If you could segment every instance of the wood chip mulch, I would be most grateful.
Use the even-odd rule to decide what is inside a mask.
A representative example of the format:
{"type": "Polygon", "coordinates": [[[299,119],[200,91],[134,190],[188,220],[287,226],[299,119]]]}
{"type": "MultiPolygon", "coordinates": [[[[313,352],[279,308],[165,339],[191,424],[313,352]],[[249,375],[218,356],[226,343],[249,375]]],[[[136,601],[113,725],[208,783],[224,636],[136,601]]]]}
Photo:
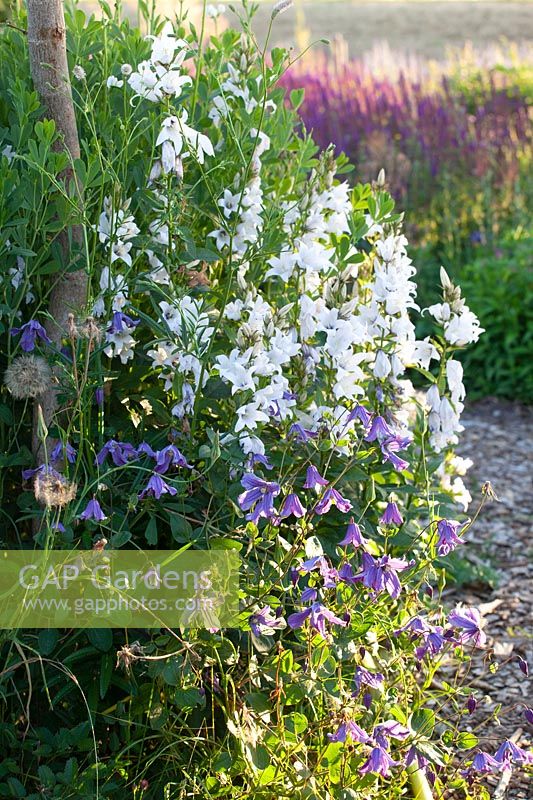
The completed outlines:
{"type": "MultiPolygon", "coordinates": [[[[460,728],[475,732],[483,749],[493,753],[504,739],[512,738],[522,747],[531,747],[533,738],[533,726],[524,719],[524,706],[533,706],[533,539],[532,534],[533,504],[533,408],[490,398],[467,407],[462,419],[465,428],[458,451],[461,456],[470,458],[475,462],[465,480],[474,500],[468,512],[473,513],[478,506],[483,484],[489,480],[499,500],[486,503],[474,526],[467,532],[465,550],[469,560],[476,564],[489,564],[498,574],[495,588],[482,581],[448,589],[443,597],[450,607],[457,603],[477,606],[482,614],[488,639],[488,650],[477,651],[470,665],[468,683],[476,693],[479,705],[473,715],[464,718],[460,728]],[[528,679],[519,668],[519,657],[528,662],[530,674],[528,679]],[[495,720],[494,709],[499,703],[503,707],[495,720]]],[[[522,769],[486,779],[493,800],[533,800],[533,783],[522,769]]],[[[457,673],[457,666],[449,668],[457,673]]]]}

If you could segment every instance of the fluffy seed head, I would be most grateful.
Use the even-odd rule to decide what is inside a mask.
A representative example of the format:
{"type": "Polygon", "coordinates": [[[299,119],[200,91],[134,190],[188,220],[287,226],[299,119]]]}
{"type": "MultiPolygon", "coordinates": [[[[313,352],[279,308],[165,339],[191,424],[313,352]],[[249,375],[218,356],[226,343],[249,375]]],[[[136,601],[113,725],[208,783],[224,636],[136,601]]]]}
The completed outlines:
{"type": "Polygon", "coordinates": [[[14,359],[5,372],[4,379],[5,384],[15,399],[23,399],[39,397],[50,385],[52,378],[52,373],[46,361],[41,357],[30,354],[18,356],[14,359]]]}
{"type": "Polygon", "coordinates": [[[77,491],[77,485],[68,481],[64,476],[54,472],[39,474],[35,475],[34,490],[34,495],[38,502],[49,507],[62,507],[66,505],[75,498],[77,491]]]}

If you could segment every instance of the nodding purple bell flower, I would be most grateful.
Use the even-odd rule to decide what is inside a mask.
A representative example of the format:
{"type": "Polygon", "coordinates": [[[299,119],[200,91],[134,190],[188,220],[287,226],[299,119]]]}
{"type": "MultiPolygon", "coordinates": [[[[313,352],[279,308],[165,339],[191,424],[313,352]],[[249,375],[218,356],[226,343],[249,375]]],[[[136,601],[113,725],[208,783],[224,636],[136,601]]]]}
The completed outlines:
{"type": "Polygon", "coordinates": [[[113,312],[111,323],[107,329],[107,332],[112,334],[135,328],[140,322],[140,320],[134,320],[129,316],[121,312],[113,312]]]}
{"type": "Polygon", "coordinates": [[[458,643],[465,644],[471,643],[476,647],[482,648],[486,642],[486,636],[481,627],[481,620],[479,612],[476,608],[460,608],[458,607],[448,614],[448,620],[449,624],[462,629],[462,633],[459,634],[458,643]]]}
{"type": "Polygon", "coordinates": [[[154,473],[149,479],[145,488],[138,495],[139,499],[143,499],[149,496],[159,500],[163,494],[168,494],[174,497],[177,493],[177,489],[164,481],[160,474],[154,473]]]}
{"type": "Polygon", "coordinates": [[[372,672],[361,666],[356,666],[354,677],[354,681],[356,692],[358,694],[363,686],[378,690],[383,687],[384,678],[383,674],[372,672]]]}
{"type": "Polygon", "coordinates": [[[348,525],[345,537],[339,542],[339,545],[344,547],[351,546],[355,548],[362,547],[364,550],[368,544],[362,533],[358,524],[354,522],[353,517],[348,525]]]}
{"type": "Polygon", "coordinates": [[[64,525],[59,521],[55,521],[51,523],[50,528],[55,531],[62,533],[66,533],[66,529],[64,525]]]}
{"type": "Polygon", "coordinates": [[[323,495],[313,509],[314,513],[319,515],[326,514],[334,504],[342,513],[346,513],[353,507],[350,501],[342,496],[335,488],[330,487],[325,490],[323,495]]]}
{"type": "Polygon", "coordinates": [[[313,603],[317,600],[318,596],[318,591],[314,588],[310,587],[306,587],[302,592],[300,599],[302,603],[313,603]]]}
{"type": "Polygon", "coordinates": [[[518,655],[517,660],[519,667],[523,674],[527,677],[529,676],[529,668],[528,663],[525,659],[518,655]]]}
{"type": "Polygon", "coordinates": [[[245,491],[239,495],[238,500],[239,505],[242,510],[246,511],[250,510],[253,506],[266,498],[270,500],[272,505],[273,498],[279,494],[281,490],[280,485],[275,482],[267,481],[251,473],[246,473],[241,480],[241,485],[244,487],[245,491]]]}
{"type": "Polygon", "coordinates": [[[480,750],[474,757],[470,766],[467,770],[463,770],[462,773],[464,776],[468,776],[473,772],[483,775],[497,772],[501,770],[501,765],[494,757],[487,753],[480,750]]]}
{"type": "Polygon", "coordinates": [[[322,637],[326,637],[326,623],[337,625],[344,627],[347,625],[346,621],[341,619],[319,602],[315,602],[313,605],[307,608],[302,611],[291,614],[287,620],[290,627],[293,629],[301,628],[308,619],[312,629],[318,631],[322,637]]]}
{"type": "Polygon", "coordinates": [[[150,457],[155,460],[158,454],[153,449],[148,443],[143,441],[137,446],[136,451],[138,456],[145,455],[150,457]]]}
{"type": "Polygon", "coordinates": [[[95,400],[96,403],[99,408],[102,408],[104,404],[104,389],[101,387],[97,387],[94,392],[95,400]]]}
{"type": "Polygon", "coordinates": [[[376,744],[384,749],[388,749],[389,745],[388,739],[393,738],[402,741],[406,739],[410,734],[410,730],[395,720],[390,720],[379,724],[373,729],[373,738],[376,744]]]}
{"type": "Polygon", "coordinates": [[[494,755],[495,760],[503,766],[503,769],[510,769],[513,764],[519,766],[524,766],[529,764],[533,764],[533,753],[527,751],[520,747],[510,740],[505,740],[500,746],[494,755]]]}
{"type": "Polygon", "coordinates": [[[426,620],[416,615],[405,625],[401,628],[394,631],[394,635],[399,635],[403,632],[410,632],[412,641],[421,638],[424,640],[422,645],[416,648],[415,652],[417,660],[421,661],[427,654],[434,655],[438,654],[443,648],[445,641],[443,628],[440,626],[429,625],[426,620]]]}
{"type": "Polygon", "coordinates": [[[51,466],[46,464],[42,464],[38,466],[39,467],[26,469],[22,471],[22,478],[25,480],[29,480],[38,474],[41,475],[47,475],[54,478],[63,479],[64,477],[62,474],[51,466]]]}
{"type": "Polygon", "coordinates": [[[398,766],[401,762],[393,760],[386,750],[379,746],[374,748],[373,748],[368,759],[359,770],[360,774],[364,775],[369,773],[381,775],[383,777],[388,777],[390,773],[390,768],[394,766],[398,766]]]}
{"type": "Polygon", "coordinates": [[[338,571],[330,566],[328,562],[324,556],[315,556],[301,563],[297,569],[299,574],[307,574],[317,569],[324,580],[324,588],[333,588],[337,585],[339,578],[338,571]]]}
{"type": "Polygon", "coordinates": [[[378,415],[373,419],[369,430],[365,437],[365,441],[370,442],[377,440],[381,443],[384,440],[394,437],[394,433],[383,417],[378,415]]]}
{"type": "Polygon", "coordinates": [[[354,420],[360,421],[365,429],[370,427],[372,420],[372,414],[365,409],[363,405],[357,404],[350,412],[348,416],[347,423],[351,422],[354,420]]]}
{"type": "Polygon", "coordinates": [[[341,723],[335,733],[328,733],[327,736],[330,742],[334,743],[339,742],[345,743],[348,738],[352,741],[365,744],[371,742],[371,738],[358,724],[351,720],[349,720],[341,723]]]}
{"type": "Polygon", "coordinates": [[[102,509],[97,499],[93,497],[88,503],[83,512],[79,515],[79,519],[84,520],[92,520],[96,522],[101,522],[106,520],[107,518],[102,509]]]}
{"type": "Polygon", "coordinates": [[[308,489],[313,489],[319,491],[320,487],[326,486],[330,483],[326,479],[322,477],[314,465],[312,465],[307,468],[306,475],[306,479],[303,488],[308,489]]]}
{"type": "Polygon", "coordinates": [[[399,526],[403,524],[403,519],[396,503],[391,501],[387,503],[387,505],[380,519],[380,522],[385,525],[394,525],[399,526]]]}
{"type": "Polygon", "coordinates": [[[524,709],[524,717],[529,724],[533,725],[533,709],[531,708],[526,706],[524,709]]]}
{"type": "Polygon", "coordinates": [[[115,466],[124,466],[131,460],[137,458],[137,451],[130,443],[117,441],[112,439],[106,442],[96,457],[95,463],[100,466],[103,464],[109,454],[115,466]]]}
{"type": "Polygon", "coordinates": [[[437,524],[438,539],[436,547],[439,556],[444,557],[454,550],[457,546],[462,544],[465,542],[458,536],[458,531],[462,524],[452,520],[440,519],[437,524]]]}
{"type": "Polygon", "coordinates": [[[392,436],[381,442],[381,450],[385,461],[389,461],[397,471],[403,471],[409,467],[409,462],[401,458],[397,454],[397,452],[408,447],[411,442],[410,438],[396,436],[392,436]]]}
{"type": "Polygon", "coordinates": [[[394,599],[398,597],[401,591],[401,584],[397,574],[411,566],[411,563],[403,559],[392,558],[388,556],[383,556],[377,559],[367,553],[363,553],[362,558],[362,571],[356,576],[356,580],[361,581],[367,588],[372,589],[378,593],[385,591],[394,599]]]}
{"type": "Polygon", "coordinates": [[[273,469],[273,466],[266,455],[264,455],[257,453],[250,453],[248,460],[248,465],[251,471],[258,464],[262,465],[265,469],[269,470],[273,469]]]}
{"type": "Polygon", "coordinates": [[[476,709],[477,705],[477,701],[474,695],[472,693],[468,698],[466,705],[469,714],[473,714],[476,709]]]}
{"type": "Polygon", "coordinates": [[[370,710],[373,701],[372,694],[368,691],[366,691],[363,695],[362,702],[363,706],[368,710],[370,710]]]}
{"type": "Polygon", "coordinates": [[[54,462],[62,461],[63,457],[70,463],[75,463],[77,452],[75,448],[67,441],[64,446],[61,442],[58,442],[52,450],[50,454],[50,460],[54,462]]]}
{"type": "Polygon", "coordinates": [[[305,428],[299,423],[293,423],[290,427],[288,433],[288,437],[294,437],[298,443],[307,443],[311,439],[316,439],[319,433],[305,428]]]}
{"type": "Polygon", "coordinates": [[[13,328],[9,331],[12,336],[21,334],[20,345],[25,352],[32,352],[35,348],[37,339],[41,339],[46,344],[50,345],[52,342],[48,336],[44,327],[38,322],[32,319],[18,328],[13,328]]]}
{"type": "Polygon", "coordinates": [[[302,504],[298,497],[295,493],[291,493],[286,496],[279,512],[279,517],[283,519],[290,516],[300,518],[305,515],[306,511],[305,507],[302,504]]]}
{"type": "Polygon", "coordinates": [[[153,471],[160,474],[164,474],[169,470],[171,466],[192,468],[178,448],[172,444],[169,445],[155,453],[156,464],[153,471]]]}
{"type": "Polygon", "coordinates": [[[275,631],[286,628],[286,623],[281,614],[282,610],[281,607],[274,613],[269,605],[250,615],[249,621],[250,627],[255,636],[259,636],[263,635],[270,636],[274,635],[275,631]]]}

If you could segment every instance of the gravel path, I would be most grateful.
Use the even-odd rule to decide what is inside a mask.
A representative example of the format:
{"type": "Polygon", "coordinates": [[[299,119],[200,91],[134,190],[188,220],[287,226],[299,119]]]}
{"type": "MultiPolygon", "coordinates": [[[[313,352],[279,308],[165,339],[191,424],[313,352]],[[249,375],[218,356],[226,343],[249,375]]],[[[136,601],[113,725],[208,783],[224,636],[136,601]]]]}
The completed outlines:
{"type": "MultiPolygon", "coordinates": [[[[533,409],[499,400],[487,399],[468,408],[463,417],[465,428],[458,452],[475,461],[468,477],[468,486],[473,497],[472,512],[478,507],[482,484],[489,480],[500,502],[486,503],[475,524],[467,535],[466,556],[475,563],[488,562],[497,571],[498,583],[494,589],[482,583],[467,584],[447,592],[446,602],[478,605],[485,620],[489,651],[480,651],[473,662],[470,681],[480,702],[475,714],[468,718],[465,727],[474,731],[483,747],[492,752],[503,739],[512,737],[522,746],[532,745],[533,727],[523,717],[523,704],[533,706],[533,546],[531,521],[533,516],[533,482],[531,454],[533,450],[533,409]],[[530,677],[526,678],[519,669],[519,656],[530,664],[530,677]],[[498,721],[493,718],[497,704],[502,706],[498,721]],[[498,668],[493,673],[488,669],[491,663],[498,668]]],[[[533,784],[523,772],[515,772],[507,786],[497,778],[487,780],[493,800],[532,800],[533,784]]]]}

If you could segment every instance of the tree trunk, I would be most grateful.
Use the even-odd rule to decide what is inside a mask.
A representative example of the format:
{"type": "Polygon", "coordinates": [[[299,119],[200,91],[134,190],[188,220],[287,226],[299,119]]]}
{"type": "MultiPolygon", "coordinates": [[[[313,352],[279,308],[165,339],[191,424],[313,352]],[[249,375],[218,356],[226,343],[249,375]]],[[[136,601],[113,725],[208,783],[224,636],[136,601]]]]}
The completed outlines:
{"type": "MultiPolygon", "coordinates": [[[[73,160],[80,157],[80,150],[68,68],[66,48],[66,28],[61,0],[27,0],[28,16],[28,40],[31,75],[47,118],[54,121],[60,137],[58,148],[67,150],[73,160]]],[[[84,266],[73,271],[67,272],[76,259],[82,259],[83,231],[82,225],[74,225],[70,229],[62,231],[59,235],[63,261],[53,279],[48,310],[51,318],[45,325],[48,335],[58,347],[65,332],[68,315],[83,308],[87,300],[87,274],[84,266]]],[[[57,393],[53,386],[40,399],[45,425],[49,426],[58,410],[57,393]]],[[[67,187],[72,186],[81,203],[81,190],[70,165],[61,176],[67,187]]],[[[37,405],[34,412],[33,449],[36,457],[43,460],[42,443],[37,435],[37,405]]]]}

